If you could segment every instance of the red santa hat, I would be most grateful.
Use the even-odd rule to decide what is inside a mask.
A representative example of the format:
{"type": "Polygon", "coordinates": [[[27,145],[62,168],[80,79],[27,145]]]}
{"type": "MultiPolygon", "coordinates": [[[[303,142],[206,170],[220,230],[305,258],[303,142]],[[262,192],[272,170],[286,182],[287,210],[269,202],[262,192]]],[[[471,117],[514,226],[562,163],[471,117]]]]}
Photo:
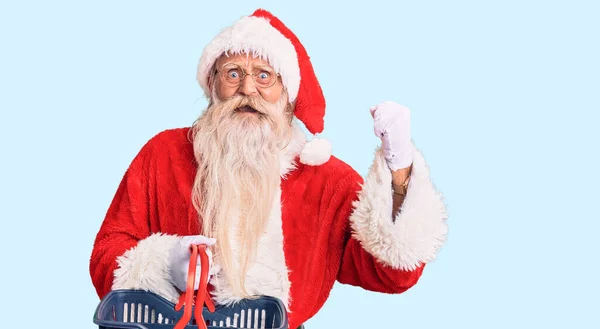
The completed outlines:
{"type": "MultiPolygon", "coordinates": [[[[314,135],[321,133],[324,129],[325,99],[306,50],[295,35],[277,18],[266,10],[258,9],[252,15],[243,17],[238,20],[232,25],[222,30],[205,48],[198,65],[197,78],[207,97],[211,96],[208,83],[209,76],[216,60],[225,52],[253,54],[267,60],[276,72],[280,74],[284,86],[288,93],[290,102],[295,102],[294,116],[304,123],[309,132],[314,135]]],[[[305,144],[300,155],[300,161],[305,164],[312,165],[319,165],[328,161],[331,155],[331,145],[327,140],[315,138],[305,144]]]]}

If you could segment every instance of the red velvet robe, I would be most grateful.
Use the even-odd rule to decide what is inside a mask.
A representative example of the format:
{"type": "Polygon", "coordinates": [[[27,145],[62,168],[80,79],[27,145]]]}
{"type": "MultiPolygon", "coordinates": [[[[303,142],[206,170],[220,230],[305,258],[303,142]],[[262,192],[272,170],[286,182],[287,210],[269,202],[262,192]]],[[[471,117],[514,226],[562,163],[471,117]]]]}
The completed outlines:
{"type": "MultiPolygon", "coordinates": [[[[315,315],[323,305],[336,281],[383,293],[402,293],[417,283],[426,262],[432,260],[446,238],[445,207],[430,181],[427,167],[416,149],[411,181],[403,207],[398,214],[391,214],[391,177],[379,150],[366,181],[348,165],[334,157],[320,167],[300,164],[296,157],[304,141],[303,134],[287,152],[288,159],[282,157],[281,199],[273,216],[273,236],[263,254],[277,244],[282,247],[279,263],[280,273],[268,273],[263,266],[248,275],[266,276],[267,283],[252,284],[251,291],[279,296],[288,306],[290,328],[295,328],[315,315]],[[277,234],[283,234],[282,239],[276,239],[277,234]]],[[[151,290],[173,300],[178,296],[168,279],[168,251],[177,236],[201,234],[197,214],[191,202],[191,191],[196,169],[192,145],[188,137],[189,128],[166,130],[150,140],[134,159],[124,176],[98,233],[92,253],[90,267],[92,280],[100,299],[112,289],[122,288],[151,290]]]]}

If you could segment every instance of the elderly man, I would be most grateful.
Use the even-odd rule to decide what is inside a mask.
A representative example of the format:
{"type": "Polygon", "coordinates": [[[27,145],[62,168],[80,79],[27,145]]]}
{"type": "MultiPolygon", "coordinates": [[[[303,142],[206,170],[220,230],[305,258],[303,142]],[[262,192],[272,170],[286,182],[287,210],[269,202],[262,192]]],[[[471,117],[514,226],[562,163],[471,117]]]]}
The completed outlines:
{"type": "Polygon", "coordinates": [[[426,263],[432,260],[445,241],[447,231],[445,206],[430,179],[428,166],[410,138],[409,109],[392,102],[384,102],[371,108],[375,133],[383,140],[365,180],[348,165],[330,154],[331,146],[326,140],[315,138],[308,140],[300,127],[301,122],[312,135],[322,132],[324,126],[325,100],[306,51],[292,32],[268,11],[258,10],[222,31],[205,49],[198,66],[197,79],[209,99],[209,107],[191,127],[166,130],[153,137],[135,157],[120,184],[95,241],[90,267],[92,280],[101,298],[112,289],[140,289],[152,291],[174,302],[185,289],[190,243],[206,244],[212,252],[210,296],[217,304],[228,304],[249,296],[266,295],[279,298],[287,307],[290,328],[295,328],[319,312],[336,281],[383,293],[402,293],[417,283],[426,263]]]}

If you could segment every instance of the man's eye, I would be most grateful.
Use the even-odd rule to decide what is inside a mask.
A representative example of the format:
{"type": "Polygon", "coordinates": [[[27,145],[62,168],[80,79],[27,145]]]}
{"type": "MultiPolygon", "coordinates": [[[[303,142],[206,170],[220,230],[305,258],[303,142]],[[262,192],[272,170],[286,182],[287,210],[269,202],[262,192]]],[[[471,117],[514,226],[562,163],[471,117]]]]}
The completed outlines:
{"type": "Polygon", "coordinates": [[[238,79],[240,77],[240,73],[236,69],[232,69],[228,71],[228,77],[234,79],[238,79]]]}
{"type": "Polygon", "coordinates": [[[258,76],[260,79],[264,80],[269,78],[270,74],[267,72],[261,72],[258,76]]]}

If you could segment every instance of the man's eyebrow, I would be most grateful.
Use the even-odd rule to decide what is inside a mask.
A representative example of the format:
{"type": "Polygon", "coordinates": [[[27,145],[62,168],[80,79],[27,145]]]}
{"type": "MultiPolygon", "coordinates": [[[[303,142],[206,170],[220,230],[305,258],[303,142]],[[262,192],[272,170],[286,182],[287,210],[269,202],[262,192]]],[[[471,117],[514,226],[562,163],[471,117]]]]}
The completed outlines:
{"type": "Polygon", "coordinates": [[[266,64],[256,64],[258,65],[253,65],[253,68],[257,68],[266,70],[271,71],[276,71],[272,67],[266,64]]]}
{"type": "Polygon", "coordinates": [[[224,67],[228,66],[235,65],[242,67],[243,67],[243,66],[237,63],[233,62],[227,62],[221,65],[220,66],[220,67],[224,67]]]}
{"type": "MultiPolygon", "coordinates": [[[[258,69],[275,72],[274,68],[267,64],[253,64],[255,65],[251,65],[251,69],[258,69]]],[[[230,62],[226,62],[219,66],[221,68],[227,67],[233,65],[241,67],[242,69],[246,69],[246,68],[243,62],[242,62],[228,61],[230,62]]]]}

